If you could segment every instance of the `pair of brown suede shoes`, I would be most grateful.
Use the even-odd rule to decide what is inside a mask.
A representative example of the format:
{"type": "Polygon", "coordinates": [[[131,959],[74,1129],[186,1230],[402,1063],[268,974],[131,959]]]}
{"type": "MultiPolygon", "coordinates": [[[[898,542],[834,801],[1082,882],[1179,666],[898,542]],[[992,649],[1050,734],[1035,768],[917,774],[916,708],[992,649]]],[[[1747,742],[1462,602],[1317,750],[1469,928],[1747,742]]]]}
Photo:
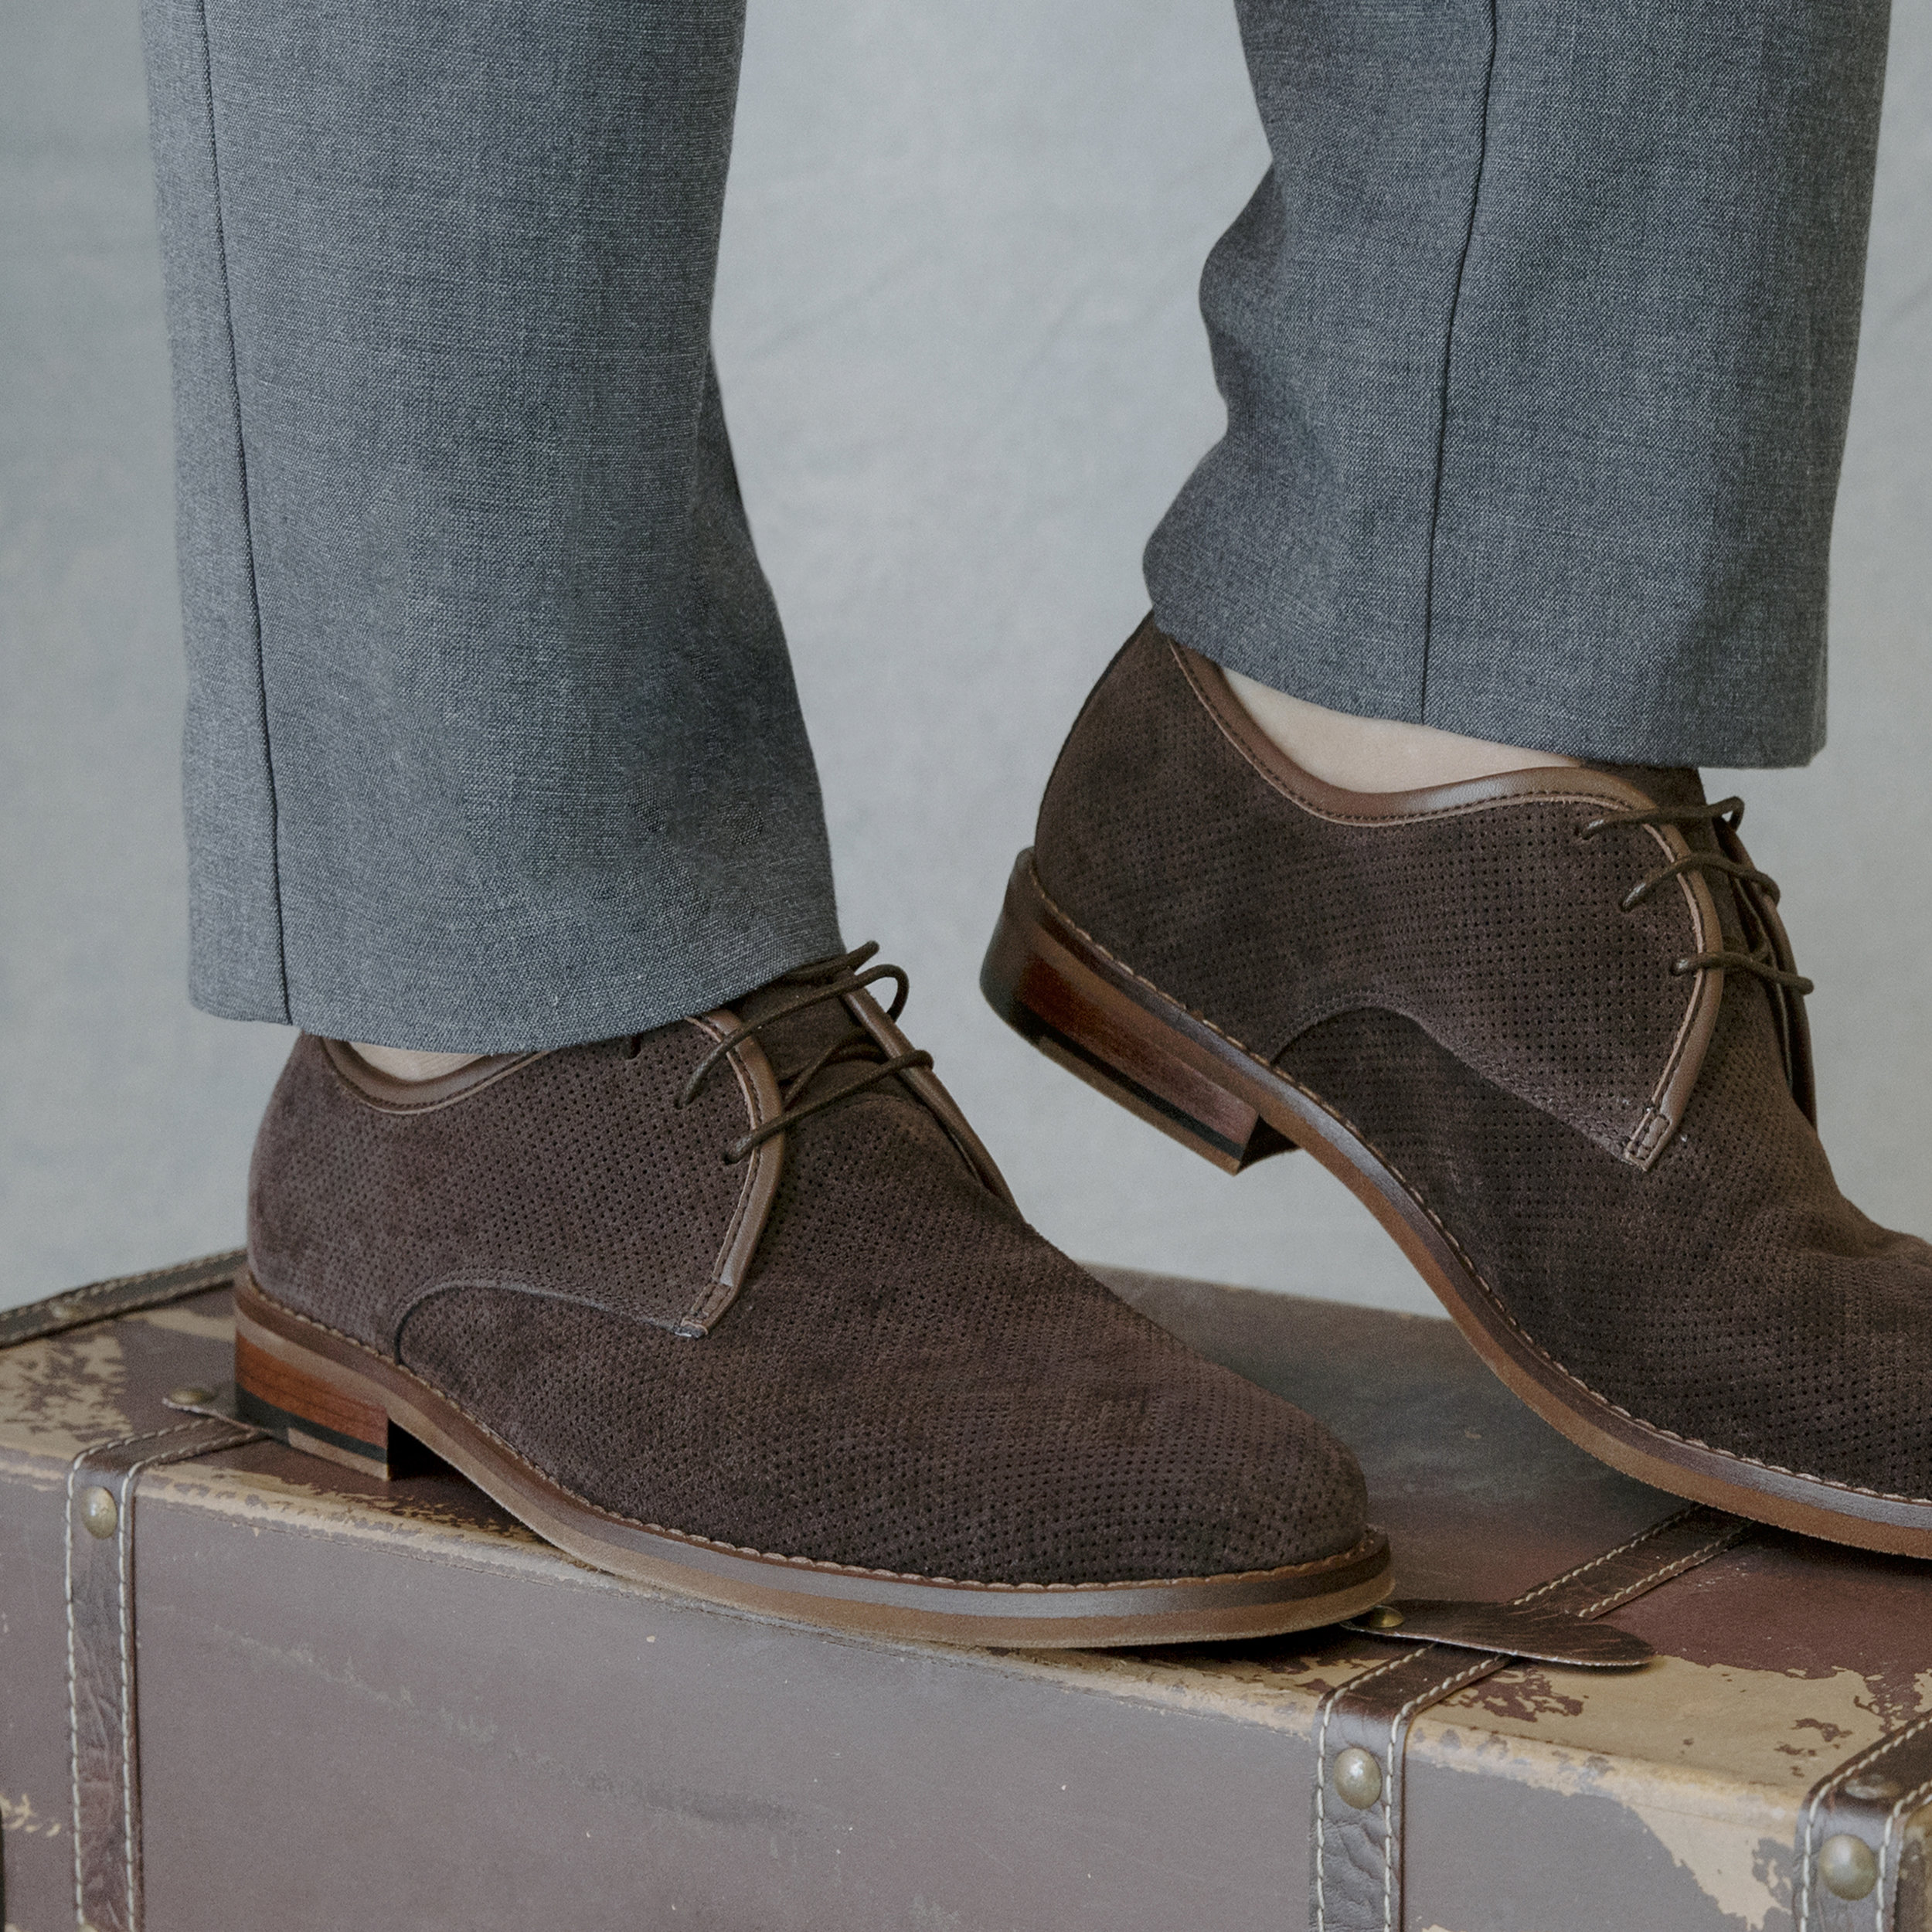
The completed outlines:
{"type": "MultiPolygon", "coordinates": [[[[1385,1593],[1389,1561],[1349,1451],[1298,1410],[1196,1355],[1117,1300],[1029,1228],[958,1109],[896,1026],[905,980],[863,951],[791,974],[736,1005],[637,1037],[477,1062],[440,1082],[391,1083],[339,1043],[301,1039],[270,1105],[250,1183],[250,1283],[238,1298],[237,1383],[247,1411],[304,1447],[383,1473],[399,1429],[461,1468],[536,1531],[591,1563],[669,1589],[821,1624],[992,1645],[1134,1645],[1281,1633],[1349,1616],[1385,1593]]],[[[1298,770],[1255,728],[1216,669],[1146,624],[1116,659],[1077,720],[1011,886],[982,979],[995,1007],[1056,1060],[1225,1168],[1302,1145],[1369,1202],[1496,1372],[1543,1417],[1605,1460],[1665,1489],[1774,1523],[1876,1549],[1932,1556],[1932,1405],[1924,1398],[1932,1248],[1870,1224],[1838,1195],[1814,1131],[1801,994],[1769,882],[1743,852],[1734,803],[1707,804],[1692,772],[1553,767],[1413,794],[1345,794],[1298,770]]]]}

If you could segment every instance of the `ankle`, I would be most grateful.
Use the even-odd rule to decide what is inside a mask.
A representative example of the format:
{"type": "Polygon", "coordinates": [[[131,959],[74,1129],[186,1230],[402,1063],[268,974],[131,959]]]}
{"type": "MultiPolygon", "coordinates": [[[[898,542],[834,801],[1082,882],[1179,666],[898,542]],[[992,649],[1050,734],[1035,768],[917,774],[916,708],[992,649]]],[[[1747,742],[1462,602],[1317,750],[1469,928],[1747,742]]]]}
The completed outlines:
{"type": "Polygon", "coordinates": [[[1423,726],[1338,713],[1288,696],[1231,671],[1226,673],[1230,687],[1249,716],[1270,740],[1312,776],[1341,789],[1366,792],[1391,792],[1425,789],[1537,767],[1574,767],[1579,760],[1560,754],[1505,746],[1423,726]]]}
{"type": "Polygon", "coordinates": [[[418,1051],[351,1042],[352,1049],[376,1070],[393,1079],[406,1082],[423,1081],[445,1076],[483,1056],[476,1054],[418,1051]]]}

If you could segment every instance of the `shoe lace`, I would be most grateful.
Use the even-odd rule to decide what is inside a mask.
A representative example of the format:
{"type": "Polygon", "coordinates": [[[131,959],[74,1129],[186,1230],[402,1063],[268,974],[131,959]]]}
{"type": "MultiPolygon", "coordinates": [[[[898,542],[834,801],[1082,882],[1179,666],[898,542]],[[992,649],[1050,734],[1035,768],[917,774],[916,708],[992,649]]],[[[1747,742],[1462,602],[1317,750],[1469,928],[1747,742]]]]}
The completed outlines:
{"type": "MultiPolygon", "coordinates": [[[[920,1049],[889,1054],[855,1019],[848,1029],[790,1077],[781,1090],[781,1111],[728,1145],[722,1156],[727,1165],[736,1165],[767,1140],[904,1072],[933,1067],[932,1055],[920,1049]],[[870,1063],[865,1074],[812,1100],[803,1098],[815,1079],[833,1066],[870,1063]]],[[[893,981],[896,992],[886,1016],[895,1022],[903,1009],[910,992],[909,976],[896,964],[867,964],[879,947],[870,942],[844,954],[811,963],[779,976],[771,986],[799,988],[796,995],[730,1031],[699,1062],[674,1104],[681,1110],[696,1099],[709,1077],[735,1048],[779,1022],[828,1001],[842,1000],[886,979],[893,981]]]]}
{"type": "MultiPolygon", "coordinates": [[[[1750,951],[1724,950],[1686,955],[1675,962],[1671,971],[1679,976],[1710,968],[1743,971],[1801,998],[1814,991],[1815,981],[1794,970],[1794,964],[1778,941],[1781,934],[1750,903],[1748,893],[1761,893],[1771,906],[1777,904],[1781,893],[1774,879],[1742,858],[1719,850],[1693,850],[1633,886],[1620,902],[1622,911],[1632,912],[1661,886],[1686,873],[1717,874],[1748,889],[1736,894],[1748,936],[1755,928],[1756,939],[1750,951]]],[[[1661,807],[1607,814],[1584,825],[1579,835],[1587,840],[1608,828],[1656,825],[1681,827],[1710,824],[1722,841],[1727,833],[1734,840],[1744,813],[1743,801],[1735,796],[1700,806],[1661,807]]]]}

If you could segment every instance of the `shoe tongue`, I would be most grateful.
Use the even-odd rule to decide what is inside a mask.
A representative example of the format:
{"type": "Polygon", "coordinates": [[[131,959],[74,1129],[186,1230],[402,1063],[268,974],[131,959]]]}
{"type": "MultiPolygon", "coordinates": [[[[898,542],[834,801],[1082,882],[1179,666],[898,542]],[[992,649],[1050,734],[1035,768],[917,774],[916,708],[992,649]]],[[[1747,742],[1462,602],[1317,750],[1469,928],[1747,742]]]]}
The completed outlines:
{"type": "MultiPolygon", "coordinates": [[[[821,1054],[853,1032],[857,1024],[842,998],[828,998],[760,1027],[756,1036],[782,1087],[821,1054]]],[[[750,1026],[798,999],[811,990],[809,985],[775,983],[758,988],[733,1003],[740,1021],[750,1026]]],[[[810,1098],[835,1091],[864,1076],[870,1060],[842,1061],[822,1070],[811,1083],[810,1098]]]]}
{"type": "MultiPolygon", "coordinates": [[[[1701,807],[1709,803],[1699,771],[1690,767],[1665,767],[1590,760],[1589,768],[1602,771],[1634,787],[1655,806],[1668,808],[1701,807]]],[[[1693,850],[1719,851],[1714,829],[1709,821],[1696,821],[1677,827],[1693,850]]]]}
{"type": "MultiPolygon", "coordinates": [[[[1700,774],[1694,767],[1666,767],[1586,760],[1589,768],[1604,772],[1635,787],[1658,806],[1675,808],[1702,805],[1708,802],[1700,774]]],[[[1685,828],[1687,836],[1699,828],[1685,828]]]]}

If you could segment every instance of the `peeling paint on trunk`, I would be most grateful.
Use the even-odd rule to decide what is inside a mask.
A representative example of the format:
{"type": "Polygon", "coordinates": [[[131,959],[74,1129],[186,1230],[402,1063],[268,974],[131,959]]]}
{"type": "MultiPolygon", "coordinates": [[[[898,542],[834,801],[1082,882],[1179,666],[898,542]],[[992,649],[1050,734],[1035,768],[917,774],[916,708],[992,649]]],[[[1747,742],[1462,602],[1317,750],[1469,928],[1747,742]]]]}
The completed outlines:
{"type": "MultiPolygon", "coordinates": [[[[177,1836],[210,1830],[200,1781],[226,1791],[220,1826],[248,1840],[248,1883],[285,1889],[226,1917],[196,1891],[217,1866],[158,1842],[155,1901],[201,1900],[176,1925],[386,1923],[379,1901],[425,1883],[464,1899],[470,1932],[529,1923],[474,1879],[515,1851],[557,1896],[586,1886],[575,1923],[646,1922],[674,1873],[682,1921],[850,1929],[1088,1922],[1116,1927],[1299,1923],[1315,1719],[1326,1694],[1396,1652],[1387,1641],[1335,1629],[1253,1644],[1117,1653],[988,1652],[816,1633],[664,1595],[586,1568],[549,1546],[440,1464],[386,1485],[263,1441],[141,1478],[142,1750],[196,1764],[194,1793],[162,1773],[153,1816],[177,1807],[177,1836]],[[329,1913],[296,1883],[315,1805],[353,1820],[357,1858],[312,1882],[367,1888],[376,1906],[329,1913]]],[[[1509,1668],[1420,1716],[1410,1736],[1406,1852],[1410,1926],[1456,1932],[1787,1932],[1798,1805],[1819,1776],[1932,1706],[1932,1567],[1757,1532],[1751,1540],[1615,1614],[1663,1654],[1634,1672],[1509,1668]]],[[[1134,1293],[1150,1312],[1322,1413],[1361,1448],[1372,1503],[1419,1593],[1499,1598],[1672,1512],[1674,1501],[1598,1468],[1514,1406],[1444,1326],[1193,1287],[1168,1297],[1143,1277],[1134,1293]]],[[[218,1293],[0,1351],[0,1580],[11,1703],[1,1711],[10,1914],[38,1932],[70,1909],[60,1527],[66,1462],[80,1447],[174,1423],[162,1397],[179,1383],[226,1379],[231,1342],[225,1295],[218,1293]]]]}

